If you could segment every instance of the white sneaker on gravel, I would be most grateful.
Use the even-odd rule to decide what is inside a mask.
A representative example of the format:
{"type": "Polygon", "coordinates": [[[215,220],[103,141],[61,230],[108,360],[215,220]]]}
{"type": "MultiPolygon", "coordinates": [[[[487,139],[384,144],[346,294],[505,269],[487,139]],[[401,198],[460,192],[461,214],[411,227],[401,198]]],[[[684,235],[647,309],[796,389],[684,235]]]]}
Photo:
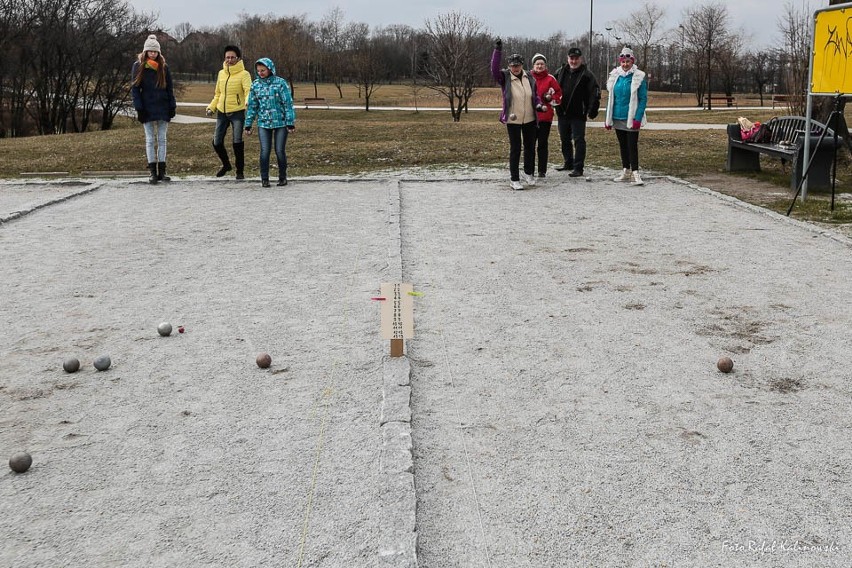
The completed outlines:
{"type": "Polygon", "coordinates": [[[613,179],[613,181],[620,182],[625,182],[632,181],[632,175],[630,169],[625,168],[620,176],[613,179]]]}
{"type": "Polygon", "coordinates": [[[524,173],[521,174],[521,175],[525,183],[530,186],[535,186],[536,182],[535,176],[524,173]]]}
{"type": "Polygon", "coordinates": [[[510,187],[514,190],[523,190],[524,188],[521,182],[514,180],[510,182],[510,187]]]}
{"type": "Polygon", "coordinates": [[[631,185],[638,186],[640,186],[644,185],[644,181],[642,180],[638,171],[633,171],[632,174],[632,178],[631,185]]]}

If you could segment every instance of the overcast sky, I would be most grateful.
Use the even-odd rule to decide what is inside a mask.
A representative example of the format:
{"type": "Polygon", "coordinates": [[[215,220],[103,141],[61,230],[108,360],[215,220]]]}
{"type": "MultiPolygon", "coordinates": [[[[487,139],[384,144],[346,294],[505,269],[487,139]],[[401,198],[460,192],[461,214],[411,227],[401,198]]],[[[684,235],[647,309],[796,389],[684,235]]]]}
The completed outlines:
{"type": "MultiPolygon", "coordinates": [[[[402,24],[421,29],[425,20],[450,11],[459,11],[474,15],[488,26],[489,32],[503,37],[516,36],[544,38],[563,30],[569,37],[588,32],[590,23],[590,7],[593,7],[593,26],[595,31],[605,32],[605,27],[639,9],[643,0],[580,0],[570,1],[540,0],[529,4],[516,0],[497,2],[493,0],[356,0],[337,2],[330,0],[293,0],[277,3],[259,0],[131,0],[131,4],[139,11],[158,14],[162,29],[173,29],[178,23],[189,22],[195,29],[237,22],[242,11],[252,15],[273,13],[278,16],[305,16],[308,20],[318,22],[334,7],[341,7],[346,22],[364,22],[373,27],[402,24]]],[[[778,41],[777,22],[783,12],[786,2],[782,0],[740,0],[733,2],[714,0],[727,6],[732,28],[741,29],[749,39],[746,46],[767,47],[778,41]]],[[[702,0],[651,0],[666,11],[665,27],[676,28],[686,7],[699,4],[702,0]]],[[[817,7],[827,7],[829,1],[805,0],[792,0],[794,6],[801,8],[803,1],[817,7]]]]}

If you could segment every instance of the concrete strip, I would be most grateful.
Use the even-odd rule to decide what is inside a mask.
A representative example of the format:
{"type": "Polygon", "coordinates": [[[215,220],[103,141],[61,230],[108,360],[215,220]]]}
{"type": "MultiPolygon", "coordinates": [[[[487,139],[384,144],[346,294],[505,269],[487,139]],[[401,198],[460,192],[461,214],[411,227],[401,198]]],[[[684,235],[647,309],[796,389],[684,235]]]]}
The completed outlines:
{"type": "MultiPolygon", "coordinates": [[[[33,181],[14,185],[20,187],[21,192],[4,191],[0,197],[0,225],[23,217],[43,208],[64,202],[74,198],[89,194],[101,188],[101,184],[92,182],[81,182],[77,184],[59,184],[60,195],[56,197],[49,196],[45,199],[41,193],[35,189],[44,185],[33,181]],[[69,191],[65,191],[66,187],[74,188],[69,191]],[[13,207],[19,207],[19,209],[9,210],[13,207]]],[[[54,181],[50,181],[50,187],[55,188],[58,184],[54,181]]],[[[5,184],[6,189],[13,184],[5,184]]]]}
{"type": "MultiPolygon", "coordinates": [[[[411,392],[410,381],[411,367],[408,357],[393,358],[386,356],[383,360],[383,374],[381,424],[382,440],[381,476],[382,484],[382,516],[378,554],[383,566],[412,567],[417,565],[416,554],[416,501],[411,431],[411,392]]],[[[387,239],[388,243],[387,276],[389,282],[400,282],[404,280],[402,261],[400,182],[392,179],[387,185],[387,239]]]]}

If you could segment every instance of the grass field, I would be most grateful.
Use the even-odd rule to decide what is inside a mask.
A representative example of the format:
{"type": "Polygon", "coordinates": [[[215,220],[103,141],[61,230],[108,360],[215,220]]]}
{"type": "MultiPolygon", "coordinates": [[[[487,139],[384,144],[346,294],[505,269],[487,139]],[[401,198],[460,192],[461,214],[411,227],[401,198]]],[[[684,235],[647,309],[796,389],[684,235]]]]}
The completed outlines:
{"type": "MultiPolygon", "coordinates": [[[[448,112],[384,111],[306,109],[297,107],[297,131],[287,143],[291,177],[325,174],[340,175],[412,167],[447,167],[458,165],[505,167],[508,148],[505,130],[495,111],[472,111],[464,115],[460,123],[452,123],[448,112]]],[[[0,178],[18,177],[22,172],[67,171],[74,175],[86,170],[124,171],[145,169],[144,135],[139,124],[129,119],[118,118],[112,131],[0,140],[0,178]]],[[[725,175],[726,134],[721,130],[666,131],[646,130],[640,136],[641,169],[688,179],[709,174],[725,175]]],[[[172,124],[169,131],[169,172],[175,175],[212,175],[219,166],[211,147],[212,123],[200,124],[172,124]]],[[[726,124],[743,115],[753,120],[764,120],[787,111],[783,109],[705,111],[705,110],[649,111],[649,121],[660,123],[671,122],[726,124]]],[[[615,134],[591,127],[588,133],[588,165],[620,168],[615,134]]],[[[411,106],[416,92],[409,86],[389,85],[378,89],[370,104],[377,106],[411,106]]],[[[778,160],[766,160],[763,173],[738,175],[734,179],[768,181],[782,188],[788,187],[789,174],[778,160]]],[[[333,85],[320,85],[317,93],[335,104],[363,104],[354,85],[344,85],[342,100],[333,85]]],[[[212,84],[189,83],[182,86],[180,102],[208,103],[213,92],[212,84]]],[[[650,93],[651,107],[694,107],[694,95],[650,93]]],[[[471,108],[500,106],[497,88],[480,89],[471,102],[471,108]]],[[[843,155],[838,172],[838,192],[852,192],[852,170],[849,159],[843,155]]],[[[247,177],[258,176],[257,137],[247,138],[247,177]]],[[[417,107],[447,105],[433,90],[421,89],[416,93],[417,107]]],[[[551,135],[550,162],[561,162],[555,125],[551,135]]],[[[295,100],[314,95],[313,85],[296,84],[295,100]]],[[[203,117],[204,107],[180,106],[179,113],[203,117]]]]}

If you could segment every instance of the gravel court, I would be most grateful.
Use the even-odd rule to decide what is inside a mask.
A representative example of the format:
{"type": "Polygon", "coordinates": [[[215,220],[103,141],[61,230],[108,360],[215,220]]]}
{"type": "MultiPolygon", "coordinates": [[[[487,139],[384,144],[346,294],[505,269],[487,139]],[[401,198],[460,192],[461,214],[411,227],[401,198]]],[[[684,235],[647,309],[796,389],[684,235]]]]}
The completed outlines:
{"type": "Polygon", "coordinates": [[[90,194],[55,204],[0,227],[0,260],[6,268],[0,286],[3,299],[0,370],[0,447],[29,450],[36,460],[27,475],[0,475],[0,528],[5,536],[0,563],[19,566],[257,566],[281,563],[292,566],[374,565],[380,511],[378,459],[383,345],[378,340],[377,308],[370,302],[386,268],[387,238],[363,238],[386,233],[386,194],[383,184],[295,183],[283,190],[261,191],[253,185],[182,182],[156,185],[112,181],[90,194]],[[161,339],[155,327],[164,319],[187,330],[161,339]],[[104,352],[114,361],[108,372],[96,373],[90,362],[104,352]],[[82,370],[65,375],[60,365],[67,356],[81,358],[82,370]],[[258,370],[253,358],[263,350],[273,355],[273,366],[258,370]]]}
{"type": "Polygon", "coordinates": [[[555,177],[531,191],[511,192],[504,180],[457,185],[408,182],[401,187],[404,276],[426,294],[417,301],[417,337],[408,348],[412,363],[412,420],[418,507],[419,566],[847,566],[850,561],[850,441],[849,330],[852,308],[843,302],[852,273],[849,242],[706,191],[659,177],[641,189],[606,181],[608,172],[596,172],[594,184],[555,177]],[[714,366],[722,354],[735,359],[735,372],[723,376],[714,366]]]}
{"type": "MultiPolygon", "coordinates": [[[[848,242],[664,178],[637,189],[606,181],[614,172],[593,171],[593,183],[554,176],[529,192],[509,192],[502,170],[451,176],[387,173],[399,186],[403,277],[426,295],[415,299],[416,338],[406,346],[411,359],[419,566],[714,565],[846,566],[849,559],[849,389],[845,367],[850,309],[839,302],[849,275],[848,242]],[[774,543],[790,547],[795,540],[835,547],[827,552],[766,550],[774,543]],[[714,371],[719,355],[731,353],[737,367],[729,377],[714,371]]],[[[3,296],[0,372],[0,446],[29,449],[37,459],[29,474],[0,476],[0,528],[12,543],[0,552],[0,561],[23,565],[235,565],[372,566],[382,554],[376,529],[388,518],[381,508],[380,441],[381,375],[387,342],[378,341],[378,308],[369,300],[388,273],[387,180],[314,180],[267,192],[247,184],[189,180],[156,186],[120,181],[0,226],[3,296]],[[166,318],[188,333],[159,339],[155,325],[166,318]],[[96,374],[90,360],[104,351],[114,356],[111,370],[96,374]],[[84,369],[74,376],[61,373],[61,360],[80,355],[84,369]],[[263,349],[274,356],[270,371],[256,369],[253,356],[263,349]]]]}

